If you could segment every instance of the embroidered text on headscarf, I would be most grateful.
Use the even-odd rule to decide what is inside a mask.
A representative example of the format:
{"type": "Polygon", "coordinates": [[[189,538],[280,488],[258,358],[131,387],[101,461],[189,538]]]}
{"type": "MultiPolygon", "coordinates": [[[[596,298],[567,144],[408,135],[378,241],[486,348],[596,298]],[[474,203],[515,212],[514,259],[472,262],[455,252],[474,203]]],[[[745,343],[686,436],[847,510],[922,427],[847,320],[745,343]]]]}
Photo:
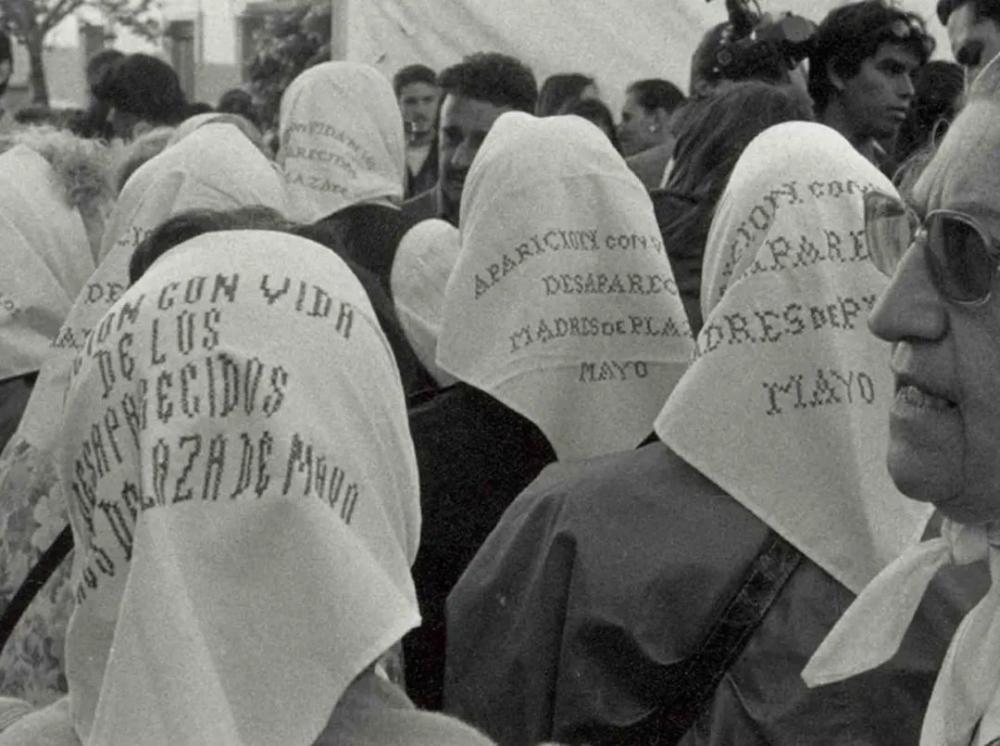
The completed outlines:
{"type": "Polygon", "coordinates": [[[744,151],[718,204],[707,244],[701,299],[705,323],[699,334],[695,360],[668,400],[655,426],[663,441],[850,590],[856,592],[920,535],[931,510],[904,498],[890,481],[885,465],[889,407],[893,397],[888,347],[868,332],[866,319],[887,281],[870,262],[864,237],[862,194],[872,187],[892,193],[892,185],[833,130],[809,122],[774,126],[757,137],[744,151]]]}
{"type": "Polygon", "coordinates": [[[405,174],[405,143],[402,120],[391,85],[376,69],[359,63],[330,62],[307,69],[294,80],[282,97],[280,123],[281,142],[278,159],[283,169],[293,218],[305,222],[312,222],[353,204],[372,199],[402,199],[405,174]]]}
{"type": "Polygon", "coordinates": [[[76,477],[68,486],[74,507],[93,536],[114,537],[114,545],[91,542],[92,563],[83,567],[76,588],[77,602],[82,602],[103,576],[114,577],[116,556],[132,559],[131,525],[142,512],[192,500],[209,501],[258,498],[276,482],[283,496],[294,490],[322,499],[350,525],[360,493],[360,485],[333,460],[298,433],[293,434],[287,464],[272,463],[274,440],[268,429],[254,442],[246,432],[216,435],[210,439],[183,435],[176,444],[160,439],[146,455],[154,471],[151,493],[130,480],[123,484],[121,505],[98,500],[99,481],[124,462],[122,440],[129,439],[138,448],[140,433],[152,426],[167,426],[174,420],[244,416],[266,420],[280,413],[289,381],[289,370],[279,362],[265,363],[254,355],[241,362],[229,354],[219,331],[228,306],[250,314],[254,305],[288,315],[327,320],[324,331],[350,340],[355,310],[349,302],[338,301],[313,280],[246,268],[238,271],[195,276],[166,283],[157,292],[125,298],[103,318],[74,362],[70,386],[87,358],[99,373],[103,414],[91,424],[83,441],[67,446],[80,454],[72,467],[76,477]],[[148,325],[150,342],[144,366],[133,350],[133,328],[148,325]],[[205,473],[204,482],[188,481],[191,473],[205,473]]]}
{"type": "Polygon", "coordinates": [[[4,268],[0,274],[0,380],[39,370],[51,351],[50,346],[81,288],[94,268],[84,224],[78,211],[68,203],[59,188],[53,168],[38,152],[19,144],[0,156],[2,175],[0,182],[0,233],[3,237],[4,268]]]}
{"type": "Polygon", "coordinates": [[[170,216],[193,208],[228,209],[260,203],[284,212],[284,191],[279,177],[270,164],[250,142],[232,125],[214,123],[203,126],[138,169],[125,186],[108,223],[102,246],[100,264],[86,282],[53,344],[60,351],[43,370],[21,427],[22,435],[34,446],[44,451],[50,450],[59,429],[58,407],[65,387],[69,357],[85,343],[95,323],[121,296],[127,284],[127,268],[132,252],[153,228],[170,216]]]}
{"type": "Polygon", "coordinates": [[[494,124],[469,173],[461,205],[461,252],[447,287],[437,362],[449,373],[490,393],[540,427],[561,459],[585,457],[635,446],[649,434],[654,415],[689,362],[694,343],[646,191],[595,127],[574,117],[535,118],[519,113],[506,113],[494,124]]]}
{"type": "Polygon", "coordinates": [[[331,252],[307,240],[279,233],[238,231],[206,234],[166,253],[111,310],[74,361],[65,412],[65,442],[58,467],[67,492],[77,551],[74,559],[77,605],[67,637],[67,668],[75,724],[84,741],[112,744],[206,742],[225,744],[312,743],[347,685],[419,620],[409,567],[415,557],[419,532],[418,482],[399,375],[364,291],[345,265],[331,252]]]}
{"type": "MultiPolygon", "coordinates": [[[[872,581],[843,615],[802,673],[810,687],[845,679],[880,665],[895,653],[933,576],[945,565],[988,561],[991,587],[959,624],[940,668],[922,725],[920,746],[986,746],[1000,740],[1000,674],[995,662],[1000,652],[1000,526],[996,522],[968,526],[944,520],[940,536],[910,548],[872,581]]],[[[970,88],[968,102],[947,132],[931,161],[927,164],[913,190],[914,200],[927,209],[956,205],[991,207],[996,204],[1000,131],[1000,64],[995,57],[978,75],[970,88]]]]}

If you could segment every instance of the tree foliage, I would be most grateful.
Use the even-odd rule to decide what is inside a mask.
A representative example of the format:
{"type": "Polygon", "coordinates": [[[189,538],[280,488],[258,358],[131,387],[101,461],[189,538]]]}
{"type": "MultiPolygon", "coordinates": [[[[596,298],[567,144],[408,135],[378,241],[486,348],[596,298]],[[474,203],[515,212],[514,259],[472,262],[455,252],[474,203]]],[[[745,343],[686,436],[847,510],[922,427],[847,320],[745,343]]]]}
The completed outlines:
{"type": "Polygon", "coordinates": [[[263,27],[254,35],[255,55],[249,66],[250,89],[261,114],[263,127],[276,127],[283,92],[295,77],[306,68],[330,59],[331,7],[329,0],[308,0],[288,9],[271,14],[265,20],[263,27]]]}
{"type": "Polygon", "coordinates": [[[43,37],[63,20],[82,8],[92,8],[101,12],[106,18],[126,27],[147,38],[154,38],[158,33],[158,25],[150,14],[157,6],[157,0],[0,0],[0,16],[8,31],[26,44],[28,35],[40,32],[43,37]]]}
{"type": "Polygon", "coordinates": [[[28,51],[34,103],[48,105],[48,92],[42,55],[46,38],[50,31],[72,14],[83,8],[90,8],[102,13],[105,18],[131,30],[141,36],[151,39],[158,37],[159,27],[153,13],[158,5],[158,0],[0,0],[0,22],[12,36],[25,45],[28,51]]]}

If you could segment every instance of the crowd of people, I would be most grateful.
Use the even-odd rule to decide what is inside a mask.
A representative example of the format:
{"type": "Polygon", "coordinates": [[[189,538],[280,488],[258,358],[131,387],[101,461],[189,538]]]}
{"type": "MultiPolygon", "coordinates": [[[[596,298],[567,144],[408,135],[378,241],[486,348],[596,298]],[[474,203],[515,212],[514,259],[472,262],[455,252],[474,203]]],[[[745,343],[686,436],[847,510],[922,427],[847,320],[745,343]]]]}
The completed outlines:
{"type": "Polygon", "coordinates": [[[1000,265],[1000,1],[939,0],[954,62],[938,59],[922,18],[890,0],[860,0],[835,8],[792,47],[766,41],[776,18],[754,16],[755,35],[736,17],[707,30],[692,59],[687,95],[667,79],[633,81],[616,122],[592,74],[568,71],[539,82],[521,59],[480,51],[439,72],[413,63],[389,78],[367,64],[332,60],[306,68],[286,89],[273,123],[238,89],[211,106],[189,104],[171,67],[151,56],[104,51],[88,62],[89,108],[45,125],[24,123],[0,140],[0,745],[271,744],[906,744],[962,746],[1000,743],[1000,306],[992,292],[1000,265]]]}

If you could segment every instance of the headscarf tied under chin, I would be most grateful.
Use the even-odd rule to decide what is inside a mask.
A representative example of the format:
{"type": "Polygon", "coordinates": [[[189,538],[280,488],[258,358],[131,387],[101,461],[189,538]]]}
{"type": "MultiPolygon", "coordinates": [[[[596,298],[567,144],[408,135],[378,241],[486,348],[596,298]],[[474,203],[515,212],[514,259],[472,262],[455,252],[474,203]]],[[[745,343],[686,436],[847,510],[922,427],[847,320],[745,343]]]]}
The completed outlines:
{"type": "Polygon", "coordinates": [[[84,223],[77,209],[70,205],[55,170],[43,156],[23,145],[18,145],[0,155],[0,226],[2,265],[0,272],[0,381],[40,370],[44,361],[52,352],[51,344],[78,294],[95,267],[84,223]]]}
{"type": "Polygon", "coordinates": [[[598,128],[574,116],[537,119],[524,113],[506,113],[494,124],[470,169],[461,204],[461,253],[446,290],[442,329],[438,344],[438,364],[452,375],[487,392],[538,426],[561,459],[583,458],[635,447],[650,434],[654,416],[689,362],[694,344],[647,192],[598,128]]]}
{"type": "Polygon", "coordinates": [[[284,170],[292,219],[310,224],[355,203],[379,199],[402,200],[405,175],[405,140],[401,115],[390,82],[375,69],[364,64],[338,61],[326,63],[307,69],[292,82],[282,97],[279,128],[280,140],[278,160],[284,170]]]}
{"type": "Polygon", "coordinates": [[[920,537],[931,510],[900,495],[885,470],[889,411],[893,396],[888,346],[869,333],[865,319],[888,283],[870,262],[864,236],[863,193],[872,187],[893,194],[892,184],[833,130],[813,123],[789,123],[770,128],[753,140],[739,160],[721,198],[708,238],[701,296],[705,323],[698,337],[698,356],[672,394],[655,425],[663,441],[848,589],[857,593],[884,567],[920,537]]]}
{"type": "Polygon", "coordinates": [[[228,745],[313,744],[347,686],[420,620],[409,568],[417,552],[420,520],[417,470],[399,375],[365,291],[344,263],[325,248],[300,237],[265,231],[235,231],[201,235],[167,253],[113,306],[99,326],[109,329],[76,357],[64,412],[64,444],[57,468],[67,490],[76,549],[73,570],[77,605],[67,635],[67,669],[74,724],[83,743],[116,745],[198,743],[228,745]]]}
{"type": "MultiPolygon", "coordinates": [[[[933,690],[921,733],[920,746],[980,746],[1000,739],[1000,585],[1000,526],[963,526],[945,521],[941,537],[916,546],[883,571],[854,602],[818,649],[802,675],[810,687],[841,680],[881,665],[897,649],[929,582],[940,568],[948,563],[965,564],[987,559],[993,584],[985,596],[963,620],[953,638],[933,690]]],[[[1000,64],[995,59],[976,77],[967,102],[913,189],[918,204],[937,205],[944,190],[954,204],[995,205],[1000,167],[1000,64]],[[967,179],[969,163],[983,164],[980,179],[967,179]]]]}

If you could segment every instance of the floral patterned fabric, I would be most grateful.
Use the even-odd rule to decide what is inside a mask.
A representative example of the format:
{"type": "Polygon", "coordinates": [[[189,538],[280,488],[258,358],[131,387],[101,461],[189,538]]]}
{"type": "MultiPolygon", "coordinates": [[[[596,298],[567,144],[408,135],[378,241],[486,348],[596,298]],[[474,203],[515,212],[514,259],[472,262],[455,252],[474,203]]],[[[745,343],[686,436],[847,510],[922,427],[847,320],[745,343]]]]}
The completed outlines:
{"type": "MultiPolygon", "coordinates": [[[[0,611],[6,607],[32,567],[68,522],[64,500],[50,460],[44,458],[24,440],[13,440],[0,456],[0,562],[0,611]]],[[[71,560],[67,558],[38,594],[22,617],[0,656],[0,695],[22,698],[38,706],[47,705],[67,693],[67,684],[64,672],[64,645],[66,629],[73,605],[70,581],[71,560]]]]}

